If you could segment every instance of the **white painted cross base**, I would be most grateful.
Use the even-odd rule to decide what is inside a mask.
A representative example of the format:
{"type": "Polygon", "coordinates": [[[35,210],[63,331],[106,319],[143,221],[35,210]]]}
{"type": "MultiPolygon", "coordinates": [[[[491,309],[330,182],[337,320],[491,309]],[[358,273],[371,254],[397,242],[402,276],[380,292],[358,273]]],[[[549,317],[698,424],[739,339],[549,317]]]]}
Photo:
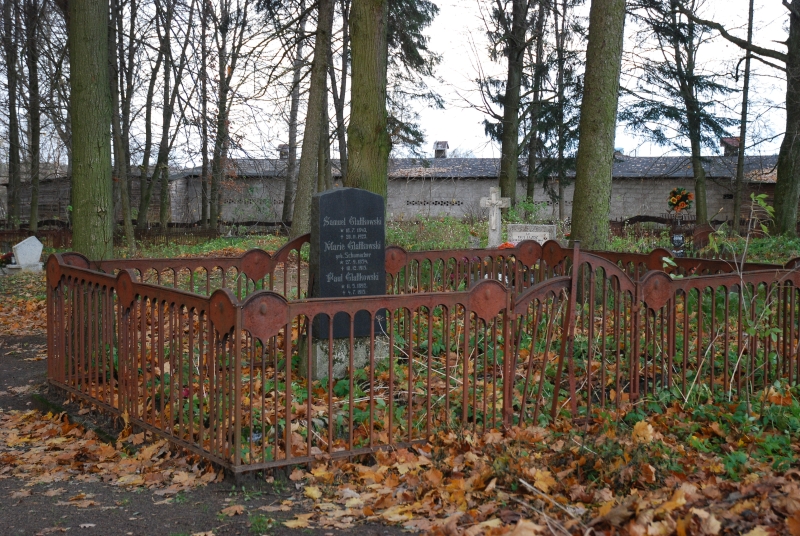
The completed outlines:
{"type": "Polygon", "coordinates": [[[510,207],[510,198],[500,198],[500,187],[490,187],[490,196],[487,198],[481,198],[480,203],[480,207],[489,208],[489,221],[488,248],[496,247],[501,244],[501,234],[502,230],[501,223],[501,214],[500,209],[510,207]]]}
{"type": "MultiPolygon", "coordinates": [[[[329,377],[329,354],[328,339],[319,339],[312,341],[311,356],[311,374],[309,375],[307,369],[308,360],[307,337],[303,337],[299,345],[300,374],[313,380],[319,380],[329,377]]],[[[333,365],[332,370],[334,380],[347,378],[350,367],[349,338],[333,339],[333,365]]],[[[370,339],[366,337],[354,338],[353,349],[353,370],[368,368],[370,359],[370,339]]],[[[389,351],[389,338],[384,336],[376,336],[374,346],[374,358],[375,362],[388,359],[389,351]]]]}

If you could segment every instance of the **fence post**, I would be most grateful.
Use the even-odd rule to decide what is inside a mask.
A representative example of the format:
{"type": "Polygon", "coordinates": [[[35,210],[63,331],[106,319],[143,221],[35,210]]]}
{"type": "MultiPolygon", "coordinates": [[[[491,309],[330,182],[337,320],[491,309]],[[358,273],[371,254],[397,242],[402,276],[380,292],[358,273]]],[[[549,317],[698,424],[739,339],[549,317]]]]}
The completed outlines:
{"type": "Polygon", "coordinates": [[[631,307],[631,331],[630,335],[631,339],[631,354],[629,358],[630,364],[630,388],[629,401],[632,402],[638,398],[639,392],[639,362],[640,340],[639,334],[641,318],[640,305],[644,302],[643,289],[640,278],[637,278],[634,282],[635,290],[631,307]]]}
{"type": "Polygon", "coordinates": [[[234,353],[234,399],[235,415],[232,417],[235,419],[234,430],[234,447],[235,451],[233,460],[234,470],[238,468],[241,464],[242,422],[242,415],[243,411],[242,402],[242,365],[241,361],[242,355],[242,344],[245,344],[241,336],[242,330],[242,305],[240,301],[236,300],[233,305],[235,314],[232,341],[234,353]]]}
{"type": "Polygon", "coordinates": [[[565,356],[568,361],[568,367],[571,408],[575,417],[577,415],[576,384],[573,356],[575,324],[575,315],[577,298],[578,273],[580,265],[580,243],[576,240],[573,245],[573,252],[570,293],[566,313],[566,326],[562,327],[562,332],[566,332],[567,336],[562,338],[559,360],[554,387],[553,401],[551,411],[551,417],[554,421],[558,412],[558,400],[565,356]]]}

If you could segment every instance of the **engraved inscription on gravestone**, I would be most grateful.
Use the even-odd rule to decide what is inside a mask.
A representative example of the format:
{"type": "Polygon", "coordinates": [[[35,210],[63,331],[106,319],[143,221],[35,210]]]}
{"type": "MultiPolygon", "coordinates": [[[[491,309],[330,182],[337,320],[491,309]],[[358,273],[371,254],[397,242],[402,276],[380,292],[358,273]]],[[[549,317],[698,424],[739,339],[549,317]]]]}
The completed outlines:
{"type": "MultiPolygon", "coordinates": [[[[385,257],[385,227],[384,200],[380,195],[356,188],[337,188],[314,195],[312,199],[312,223],[310,265],[313,280],[311,297],[348,297],[386,294],[385,257]]],[[[354,337],[366,337],[370,336],[369,314],[363,310],[354,317],[354,337]]],[[[333,338],[344,338],[350,335],[349,322],[344,313],[334,319],[333,338]]],[[[315,323],[314,331],[316,337],[327,337],[329,330],[328,320],[320,316],[315,323]]],[[[385,320],[377,319],[374,332],[379,335],[385,327],[385,320]]]]}
{"type": "Polygon", "coordinates": [[[542,244],[548,240],[555,239],[556,233],[556,225],[516,224],[508,224],[507,229],[507,235],[508,241],[515,244],[525,240],[533,240],[542,244]]]}

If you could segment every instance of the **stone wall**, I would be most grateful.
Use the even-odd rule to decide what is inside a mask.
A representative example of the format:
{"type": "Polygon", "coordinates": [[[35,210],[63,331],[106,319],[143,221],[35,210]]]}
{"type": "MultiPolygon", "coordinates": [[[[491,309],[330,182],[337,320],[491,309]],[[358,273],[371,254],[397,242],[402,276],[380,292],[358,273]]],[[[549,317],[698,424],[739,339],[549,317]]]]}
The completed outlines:
{"type": "MultiPolygon", "coordinates": [[[[284,181],[280,179],[223,180],[222,189],[222,220],[229,223],[250,222],[276,222],[281,220],[284,190],[284,181]]],[[[201,220],[202,194],[200,180],[195,177],[181,178],[171,182],[172,208],[172,221],[178,223],[191,223],[201,220]]]]}
{"type": "MultiPolygon", "coordinates": [[[[411,219],[422,216],[485,217],[485,210],[479,207],[480,198],[488,196],[489,188],[498,185],[497,179],[416,179],[389,180],[388,218],[393,219],[411,219]]],[[[615,179],[612,186],[611,219],[622,219],[639,215],[659,216],[667,211],[667,200],[670,190],[679,186],[694,192],[694,181],[690,179],[615,179]]],[[[732,196],[733,186],[729,180],[708,180],[707,189],[709,216],[719,214],[716,219],[726,219],[732,216],[733,198],[725,199],[726,195],[732,196]]],[[[558,202],[551,199],[542,185],[536,185],[534,202],[546,205],[539,217],[550,219],[558,218],[558,202]]],[[[574,181],[565,188],[565,208],[567,217],[571,217],[574,181]]],[[[517,197],[522,200],[526,193],[526,184],[521,180],[517,186],[517,197]]]]}
{"type": "MultiPolygon", "coordinates": [[[[387,215],[389,219],[406,220],[422,217],[451,216],[457,218],[482,219],[487,217],[487,210],[480,207],[480,199],[489,195],[489,188],[498,184],[497,179],[448,179],[410,178],[406,179],[390,179],[388,187],[387,215]]],[[[278,222],[282,217],[284,182],[282,178],[242,179],[226,181],[223,185],[223,200],[222,219],[227,222],[278,222]]],[[[690,179],[641,179],[619,178],[614,180],[611,199],[611,219],[617,220],[639,215],[660,216],[667,211],[667,197],[671,188],[682,187],[694,192],[694,181],[690,179]]],[[[198,177],[182,177],[170,182],[171,208],[171,222],[176,223],[195,223],[201,218],[201,186],[198,177]]],[[[709,179],[708,184],[708,202],[709,216],[719,220],[732,218],[733,198],[733,181],[709,179]]],[[[69,198],[68,180],[58,185],[49,183],[43,187],[40,200],[40,212],[43,218],[64,217],[69,198]],[[64,206],[51,207],[48,200],[51,196],[64,206]]],[[[545,219],[556,219],[558,215],[558,203],[551,200],[542,185],[536,185],[535,202],[545,204],[538,217],[545,219]]],[[[749,191],[765,191],[771,195],[775,185],[751,183],[744,197],[743,213],[749,212],[749,191]]],[[[159,185],[155,185],[149,209],[150,221],[158,221],[159,185]]],[[[571,216],[574,183],[570,182],[565,191],[565,206],[567,217],[571,216]]],[[[132,208],[138,208],[138,177],[132,180],[132,208]]],[[[4,185],[0,185],[0,219],[4,218],[6,203],[4,185]]],[[[525,197],[526,185],[524,180],[518,182],[517,195],[519,200],[525,197]]],[[[23,220],[27,215],[29,206],[23,204],[23,220]]],[[[22,196],[30,195],[28,184],[22,196]]],[[[770,196],[768,202],[775,204],[770,196]]]]}

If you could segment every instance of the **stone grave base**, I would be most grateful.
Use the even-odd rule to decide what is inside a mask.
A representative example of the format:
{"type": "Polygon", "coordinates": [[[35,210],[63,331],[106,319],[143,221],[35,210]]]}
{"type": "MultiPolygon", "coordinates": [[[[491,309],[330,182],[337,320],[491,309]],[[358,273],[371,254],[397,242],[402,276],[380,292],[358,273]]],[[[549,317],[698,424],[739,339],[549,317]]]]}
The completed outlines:
{"type": "Polygon", "coordinates": [[[37,264],[23,265],[12,264],[6,266],[5,269],[8,274],[15,274],[21,272],[42,272],[43,268],[41,263],[35,263],[37,264]]]}
{"type": "MultiPolygon", "coordinates": [[[[311,369],[310,379],[315,380],[320,380],[328,377],[328,370],[329,350],[328,339],[317,339],[312,342],[311,357],[311,369]]],[[[343,339],[333,339],[333,376],[335,380],[348,377],[348,370],[350,366],[349,345],[349,338],[343,339]]],[[[353,368],[361,369],[369,366],[370,346],[370,339],[366,337],[360,338],[356,337],[353,342],[353,368]]],[[[389,338],[385,336],[376,336],[374,344],[374,357],[376,361],[389,359],[389,338]]],[[[299,345],[300,367],[300,374],[309,378],[307,367],[307,337],[302,337],[299,345]]]]}

